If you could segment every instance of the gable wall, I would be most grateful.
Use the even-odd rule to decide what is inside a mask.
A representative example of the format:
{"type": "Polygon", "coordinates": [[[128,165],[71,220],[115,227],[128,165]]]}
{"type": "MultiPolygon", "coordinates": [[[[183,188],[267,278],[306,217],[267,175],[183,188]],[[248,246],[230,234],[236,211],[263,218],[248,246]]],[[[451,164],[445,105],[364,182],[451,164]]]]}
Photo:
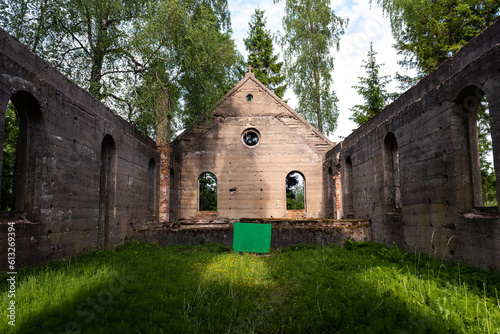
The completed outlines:
{"type": "Polygon", "coordinates": [[[315,138],[315,135],[288,110],[252,80],[248,80],[232,95],[217,108],[209,124],[195,127],[175,140],[172,146],[174,178],[178,180],[175,184],[175,193],[178,200],[174,203],[175,218],[193,220],[201,217],[198,212],[198,178],[200,174],[207,171],[215,174],[218,181],[218,209],[216,215],[203,217],[232,219],[262,217],[287,218],[285,178],[289,172],[298,171],[304,175],[306,182],[306,212],[300,212],[295,218],[324,217],[323,171],[322,166],[324,154],[331,145],[319,150],[308,144],[304,138],[304,133],[315,138]],[[260,132],[260,143],[254,147],[248,147],[242,141],[242,133],[249,128],[254,128],[260,132]],[[249,94],[253,94],[253,99],[250,103],[245,97],[249,94]]]}

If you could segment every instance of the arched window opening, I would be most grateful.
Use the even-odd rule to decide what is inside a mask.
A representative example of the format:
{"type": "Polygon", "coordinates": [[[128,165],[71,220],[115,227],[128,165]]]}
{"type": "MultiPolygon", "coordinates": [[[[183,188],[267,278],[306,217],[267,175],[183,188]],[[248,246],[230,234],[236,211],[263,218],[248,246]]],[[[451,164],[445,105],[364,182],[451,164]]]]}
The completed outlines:
{"type": "Polygon", "coordinates": [[[463,121],[463,127],[461,132],[465,135],[462,142],[458,144],[464,155],[468,156],[463,167],[463,174],[467,176],[470,182],[466,183],[468,188],[458,192],[470,198],[465,200],[471,204],[464,203],[464,209],[469,209],[475,207],[491,206],[494,207],[498,205],[496,194],[496,180],[493,156],[493,149],[496,144],[493,140],[491,134],[491,126],[489,112],[489,105],[484,92],[476,86],[468,86],[461,91],[456,100],[456,111],[463,121]]]}
{"type": "Polygon", "coordinates": [[[384,143],[383,159],[384,163],[384,188],[385,202],[388,210],[401,209],[401,193],[399,169],[399,154],[397,141],[395,136],[391,131],[385,136],[384,143]]]}
{"type": "Polygon", "coordinates": [[[156,163],[154,158],[151,158],[149,162],[148,171],[148,212],[150,216],[152,216],[156,217],[156,206],[157,208],[156,201],[156,163]]]}
{"type": "Polygon", "coordinates": [[[477,122],[478,146],[478,150],[480,165],[482,200],[482,205],[487,207],[490,206],[497,206],[498,204],[496,197],[496,179],[495,170],[493,164],[493,147],[489,111],[489,105],[485,96],[483,97],[477,109],[477,122]]]}
{"type": "Polygon", "coordinates": [[[3,125],[4,135],[2,145],[2,172],[0,202],[0,211],[13,211],[25,213],[29,220],[36,220],[40,213],[41,187],[39,180],[43,156],[43,142],[44,138],[42,113],[38,101],[29,93],[21,91],[16,93],[12,96],[5,112],[3,125]]]}
{"type": "Polygon", "coordinates": [[[116,179],[117,157],[115,142],[114,140],[110,135],[106,135],[102,142],[101,148],[100,171],[99,205],[99,218],[97,232],[97,244],[98,248],[110,248],[110,233],[111,228],[114,223],[116,198],[116,179]]]}
{"type": "Polygon", "coordinates": [[[344,215],[347,217],[352,217],[354,214],[354,187],[353,170],[353,166],[351,158],[347,155],[345,162],[346,172],[344,177],[345,191],[345,198],[344,215]]]}
{"type": "Polygon", "coordinates": [[[1,187],[0,211],[15,211],[16,199],[16,193],[18,166],[18,150],[19,128],[19,119],[17,111],[12,102],[9,102],[5,113],[4,134],[2,162],[1,187]]]}
{"type": "Polygon", "coordinates": [[[294,171],[289,173],[286,177],[286,210],[305,210],[305,178],[300,172],[294,171]]]}
{"type": "Polygon", "coordinates": [[[199,211],[217,211],[217,180],[216,176],[212,173],[208,172],[205,172],[200,175],[199,180],[199,211]]]}

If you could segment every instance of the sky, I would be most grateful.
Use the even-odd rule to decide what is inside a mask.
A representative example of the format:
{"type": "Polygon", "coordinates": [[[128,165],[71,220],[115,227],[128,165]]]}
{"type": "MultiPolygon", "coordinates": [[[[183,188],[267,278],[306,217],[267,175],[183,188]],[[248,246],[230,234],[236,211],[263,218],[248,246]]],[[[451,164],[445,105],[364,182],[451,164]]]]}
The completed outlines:
{"type": "MultiPolygon", "coordinates": [[[[377,63],[382,65],[379,71],[380,76],[389,75],[394,76],[395,72],[405,73],[397,63],[399,58],[392,46],[394,42],[390,27],[390,21],[375,4],[370,7],[369,0],[331,0],[331,6],[337,16],[349,19],[349,24],[340,40],[340,49],[331,51],[335,58],[335,64],[332,88],[335,92],[338,99],[339,116],[337,130],[328,138],[334,142],[338,142],[349,135],[357,126],[353,121],[349,120],[352,113],[349,109],[355,105],[364,103],[363,99],[352,86],[359,84],[359,77],[366,76],[363,60],[366,61],[370,42],[373,41],[374,49],[377,53],[376,57],[377,63]]],[[[249,23],[252,15],[257,7],[264,11],[267,21],[266,28],[273,34],[283,32],[282,25],[282,18],[284,14],[284,0],[275,5],[272,0],[228,0],[229,9],[231,13],[233,36],[237,47],[241,54],[247,59],[247,52],[244,46],[243,39],[248,37],[249,23]]],[[[298,102],[290,86],[286,92],[284,98],[292,108],[296,109],[298,102]]],[[[399,92],[397,88],[397,82],[393,81],[387,88],[389,92],[399,92]]],[[[281,48],[275,43],[275,54],[283,55],[281,48]]]]}

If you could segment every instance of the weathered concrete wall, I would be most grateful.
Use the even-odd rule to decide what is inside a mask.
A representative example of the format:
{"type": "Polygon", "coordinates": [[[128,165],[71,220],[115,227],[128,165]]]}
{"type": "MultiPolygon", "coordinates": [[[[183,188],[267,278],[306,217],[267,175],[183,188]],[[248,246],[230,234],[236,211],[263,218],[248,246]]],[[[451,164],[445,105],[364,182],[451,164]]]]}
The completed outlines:
{"type": "MultiPolygon", "coordinates": [[[[272,225],[271,236],[271,248],[276,249],[301,243],[313,245],[323,245],[332,244],[343,245],[347,238],[357,242],[366,241],[371,241],[371,229],[369,221],[362,221],[342,222],[325,220],[321,222],[279,221],[267,221],[272,225]]],[[[233,224],[223,224],[223,227],[195,227],[187,228],[179,226],[166,226],[155,229],[149,228],[138,228],[132,230],[132,238],[147,242],[158,242],[159,246],[176,245],[197,245],[204,242],[213,242],[231,247],[233,246],[233,224]]]]}
{"type": "Polygon", "coordinates": [[[494,158],[497,180],[500,175],[500,91],[500,20],[464,47],[457,55],[450,59],[348,137],[327,154],[328,161],[323,169],[333,169],[332,177],[342,180],[340,188],[330,190],[334,195],[332,203],[338,198],[342,201],[341,210],[330,210],[336,218],[353,216],[358,219],[372,219],[374,240],[397,244],[409,250],[416,247],[434,254],[489,265],[500,271],[500,242],[499,217],[476,210],[481,204],[481,191],[475,122],[476,108],[484,94],[488,100],[491,122],[494,158]],[[468,217],[475,211],[474,218],[468,217]]]}
{"type": "MultiPolygon", "coordinates": [[[[42,261],[49,257],[61,257],[70,256],[95,247],[110,248],[123,242],[129,234],[131,222],[157,219],[158,172],[160,158],[155,149],[155,142],[148,138],[68,79],[5,32],[0,29],[0,145],[4,137],[4,115],[9,99],[13,102],[19,114],[21,132],[16,213],[5,214],[0,225],[0,254],[6,254],[7,221],[17,219],[16,230],[18,263],[32,263],[42,261]],[[25,216],[25,220],[19,218],[25,216]]],[[[0,271],[5,268],[6,257],[1,256],[0,271]]]]}
{"type": "Polygon", "coordinates": [[[174,219],[207,219],[251,217],[260,217],[289,218],[294,219],[325,216],[325,197],[323,167],[325,153],[334,145],[254,78],[253,73],[248,73],[244,79],[231,91],[225,97],[212,114],[212,118],[208,121],[189,129],[173,141],[172,148],[172,173],[174,177],[173,203],[174,219]],[[302,173],[305,179],[306,207],[302,212],[286,211],[286,180],[287,174],[294,171],[302,173]],[[198,177],[205,172],[214,173],[217,179],[217,212],[200,214],[198,203],[198,177]],[[242,135],[246,129],[253,129],[259,133],[259,143],[252,147],[245,145],[242,140],[242,135]],[[246,100],[249,93],[254,97],[251,101],[246,100]]]}

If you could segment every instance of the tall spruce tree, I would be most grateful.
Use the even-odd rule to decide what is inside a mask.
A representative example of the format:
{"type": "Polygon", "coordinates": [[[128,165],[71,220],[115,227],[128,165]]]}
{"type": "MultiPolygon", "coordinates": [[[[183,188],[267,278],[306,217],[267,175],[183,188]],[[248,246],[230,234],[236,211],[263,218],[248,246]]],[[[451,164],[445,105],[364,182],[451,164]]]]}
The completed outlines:
{"type": "Polygon", "coordinates": [[[351,110],[354,116],[349,118],[359,125],[366,123],[367,121],[378,113],[398,95],[396,94],[388,93],[385,87],[390,83],[390,76],[379,76],[379,68],[384,64],[377,64],[376,59],[377,52],[373,48],[373,42],[371,42],[367,60],[363,60],[365,71],[367,75],[366,77],[359,77],[360,85],[353,86],[361,96],[363,96],[365,103],[362,105],[355,105],[351,110]]]}
{"type": "Polygon", "coordinates": [[[331,52],[333,48],[339,48],[339,41],[349,20],[338,17],[330,6],[330,0],[285,0],[285,15],[283,19],[283,27],[285,33],[282,37],[281,42],[285,49],[284,53],[287,78],[293,86],[293,90],[299,100],[297,111],[320,131],[327,135],[333,133],[336,127],[338,118],[337,97],[330,87],[332,82],[332,74],[334,66],[334,59],[331,52]]]}
{"type": "Polygon", "coordinates": [[[278,55],[273,55],[273,43],[270,31],[265,29],[266,25],[266,19],[263,10],[256,9],[249,24],[249,34],[248,38],[244,39],[245,48],[249,52],[247,64],[253,68],[256,78],[277,95],[282,100],[286,89],[286,85],[282,84],[285,80],[285,76],[281,73],[283,62],[278,62],[278,55]]]}

